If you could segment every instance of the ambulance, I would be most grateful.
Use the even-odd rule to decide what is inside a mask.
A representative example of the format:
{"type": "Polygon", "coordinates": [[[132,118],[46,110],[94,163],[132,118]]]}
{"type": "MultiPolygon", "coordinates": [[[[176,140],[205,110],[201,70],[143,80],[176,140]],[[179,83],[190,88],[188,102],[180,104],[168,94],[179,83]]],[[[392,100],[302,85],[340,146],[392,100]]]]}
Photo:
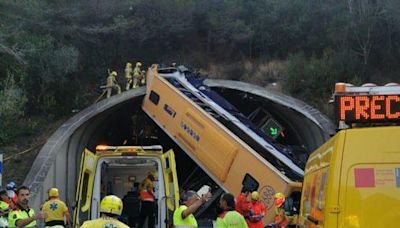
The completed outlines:
{"type": "Polygon", "coordinates": [[[155,221],[156,227],[168,227],[172,222],[172,215],[179,202],[179,194],[174,153],[172,150],[164,153],[161,146],[115,146],[97,145],[95,154],[86,148],[82,155],[80,171],[80,175],[77,186],[76,197],[76,202],[73,219],[74,227],[79,227],[84,221],[98,218],[100,215],[100,202],[103,197],[110,194],[116,195],[122,199],[124,208],[120,218],[131,226],[137,225],[139,217],[140,203],[138,186],[140,182],[144,180],[150,172],[157,179],[153,182],[155,189],[155,195],[157,206],[155,221]]]}
{"type": "Polygon", "coordinates": [[[353,228],[360,227],[364,228],[373,227],[398,227],[400,215],[400,125],[400,86],[396,84],[390,84],[386,86],[377,86],[370,84],[358,87],[338,82],[335,87],[334,101],[340,129],[336,135],[310,155],[305,170],[299,215],[298,227],[346,227],[353,228]]]}

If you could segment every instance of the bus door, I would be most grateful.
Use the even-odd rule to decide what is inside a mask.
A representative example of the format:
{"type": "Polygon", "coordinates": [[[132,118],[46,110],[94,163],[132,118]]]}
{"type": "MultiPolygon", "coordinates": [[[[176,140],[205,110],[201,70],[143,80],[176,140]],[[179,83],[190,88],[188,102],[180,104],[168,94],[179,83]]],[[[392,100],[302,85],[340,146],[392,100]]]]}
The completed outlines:
{"type": "Polygon", "coordinates": [[[93,184],[96,170],[97,162],[99,157],[87,149],[85,149],[82,155],[78,184],[77,185],[76,198],[73,221],[74,225],[73,227],[78,227],[85,221],[90,219],[91,202],[93,190],[93,184]]]}
{"type": "Polygon", "coordinates": [[[162,155],[162,170],[164,179],[165,195],[161,203],[166,213],[162,212],[161,214],[167,216],[164,218],[160,217],[161,221],[159,221],[159,224],[162,224],[163,222],[167,223],[166,226],[167,227],[172,224],[172,219],[174,210],[179,206],[179,191],[177,175],[176,170],[175,156],[173,150],[170,150],[162,155]]]}

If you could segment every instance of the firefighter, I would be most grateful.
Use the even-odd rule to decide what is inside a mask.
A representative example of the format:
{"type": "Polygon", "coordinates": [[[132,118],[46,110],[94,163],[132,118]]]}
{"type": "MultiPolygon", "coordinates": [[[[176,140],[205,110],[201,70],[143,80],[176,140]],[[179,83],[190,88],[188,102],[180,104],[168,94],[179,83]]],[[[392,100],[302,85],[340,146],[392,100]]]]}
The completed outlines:
{"type": "Polygon", "coordinates": [[[153,228],[155,223],[154,219],[155,207],[155,191],[153,181],[155,181],[156,176],[155,171],[152,171],[148,173],[148,174],[141,184],[140,189],[140,197],[141,203],[139,226],[137,227],[141,228],[143,227],[145,222],[146,218],[148,218],[148,228],[153,228]]]}
{"type": "Polygon", "coordinates": [[[141,73],[141,79],[140,84],[141,86],[146,84],[146,75],[144,70],[142,70],[141,73]]]}
{"type": "Polygon", "coordinates": [[[274,195],[275,203],[275,212],[274,223],[275,227],[280,228],[284,228],[288,226],[289,224],[289,220],[286,215],[283,207],[285,202],[285,196],[281,193],[279,192],[274,195]]]}
{"type": "Polygon", "coordinates": [[[45,226],[48,227],[65,227],[64,218],[65,218],[69,227],[72,227],[71,224],[70,214],[68,209],[65,203],[59,199],[59,192],[57,188],[51,188],[48,192],[49,200],[44,203],[42,207],[42,210],[47,213],[48,217],[45,220],[45,226]]]}
{"type": "Polygon", "coordinates": [[[119,95],[121,93],[121,89],[116,80],[116,76],[118,75],[116,71],[112,71],[107,78],[107,82],[106,86],[107,90],[107,97],[108,99],[111,95],[113,89],[116,89],[119,95]]]}
{"type": "Polygon", "coordinates": [[[132,65],[129,61],[126,65],[125,70],[125,77],[127,81],[126,84],[126,90],[127,90],[131,89],[133,85],[132,74],[132,65]]]}
{"type": "Polygon", "coordinates": [[[139,85],[139,80],[141,73],[141,68],[139,68],[143,65],[142,64],[141,62],[137,62],[133,71],[133,88],[137,88],[139,85]]]}
{"type": "Polygon", "coordinates": [[[100,204],[100,212],[101,216],[100,218],[84,222],[81,227],[81,228],[104,227],[111,227],[126,228],[130,228],[127,225],[119,221],[118,222],[118,217],[122,214],[123,206],[122,200],[118,197],[114,195],[108,195],[103,198],[100,204]]]}

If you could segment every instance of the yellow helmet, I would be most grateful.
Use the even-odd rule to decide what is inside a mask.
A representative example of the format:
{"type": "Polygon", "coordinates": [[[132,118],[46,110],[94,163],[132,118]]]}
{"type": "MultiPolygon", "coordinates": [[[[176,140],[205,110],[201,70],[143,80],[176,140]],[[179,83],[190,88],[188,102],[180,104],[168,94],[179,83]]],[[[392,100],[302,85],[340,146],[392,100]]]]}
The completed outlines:
{"type": "Polygon", "coordinates": [[[48,192],[49,197],[58,197],[59,196],[59,192],[57,188],[50,188],[48,192]]]}
{"type": "Polygon", "coordinates": [[[103,198],[100,204],[100,212],[114,214],[119,216],[122,212],[123,206],[122,200],[118,197],[114,195],[108,195],[103,198]]]}
{"type": "Polygon", "coordinates": [[[137,62],[136,65],[136,66],[140,66],[138,67],[142,66],[142,63],[141,62],[137,62]]]}
{"type": "Polygon", "coordinates": [[[158,176],[156,170],[151,170],[153,171],[150,171],[149,170],[148,175],[152,175],[156,180],[158,176]]]}
{"type": "Polygon", "coordinates": [[[112,71],[111,74],[113,76],[117,76],[118,75],[116,71],[112,71]]]}
{"type": "Polygon", "coordinates": [[[251,200],[258,201],[260,197],[259,193],[257,191],[253,191],[251,194],[251,200]]]}

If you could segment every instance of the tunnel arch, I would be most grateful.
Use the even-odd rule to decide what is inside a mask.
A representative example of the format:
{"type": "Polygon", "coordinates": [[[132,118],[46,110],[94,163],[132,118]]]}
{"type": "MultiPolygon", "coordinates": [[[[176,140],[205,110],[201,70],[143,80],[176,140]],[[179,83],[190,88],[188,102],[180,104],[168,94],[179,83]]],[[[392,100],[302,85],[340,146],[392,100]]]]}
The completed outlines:
{"type": "MultiPolygon", "coordinates": [[[[129,118],[120,116],[124,113],[133,112],[140,109],[141,101],[146,89],[142,87],[137,89],[128,91],[118,95],[113,96],[109,99],[105,99],[86,108],[72,117],[56,130],[41,149],[32,166],[23,184],[31,187],[31,206],[36,209],[40,207],[41,203],[46,199],[47,189],[56,186],[60,189],[60,196],[70,205],[74,205],[77,174],[80,162],[80,155],[85,147],[93,148],[97,142],[101,142],[102,138],[105,134],[110,133],[107,137],[111,138],[115,137],[115,141],[121,142],[124,132],[117,133],[120,131],[126,131],[124,124],[119,127],[114,127],[111,133],[107,129],[115,123],[121,124],[120,118],[129,118]]],[[[324,142],[335,132],[332,124],[326,116],[303,102],[291,97],[257,86],[242,82],[223,80],[211,80],[209,79],[204,82],[209,86],[225,95],[228,101],[231,93],[236,94],[244,93],[262,99],[286,118],[290,124],[299,134],[303,136],[308,148],[313,150],[324,142]]]]}

